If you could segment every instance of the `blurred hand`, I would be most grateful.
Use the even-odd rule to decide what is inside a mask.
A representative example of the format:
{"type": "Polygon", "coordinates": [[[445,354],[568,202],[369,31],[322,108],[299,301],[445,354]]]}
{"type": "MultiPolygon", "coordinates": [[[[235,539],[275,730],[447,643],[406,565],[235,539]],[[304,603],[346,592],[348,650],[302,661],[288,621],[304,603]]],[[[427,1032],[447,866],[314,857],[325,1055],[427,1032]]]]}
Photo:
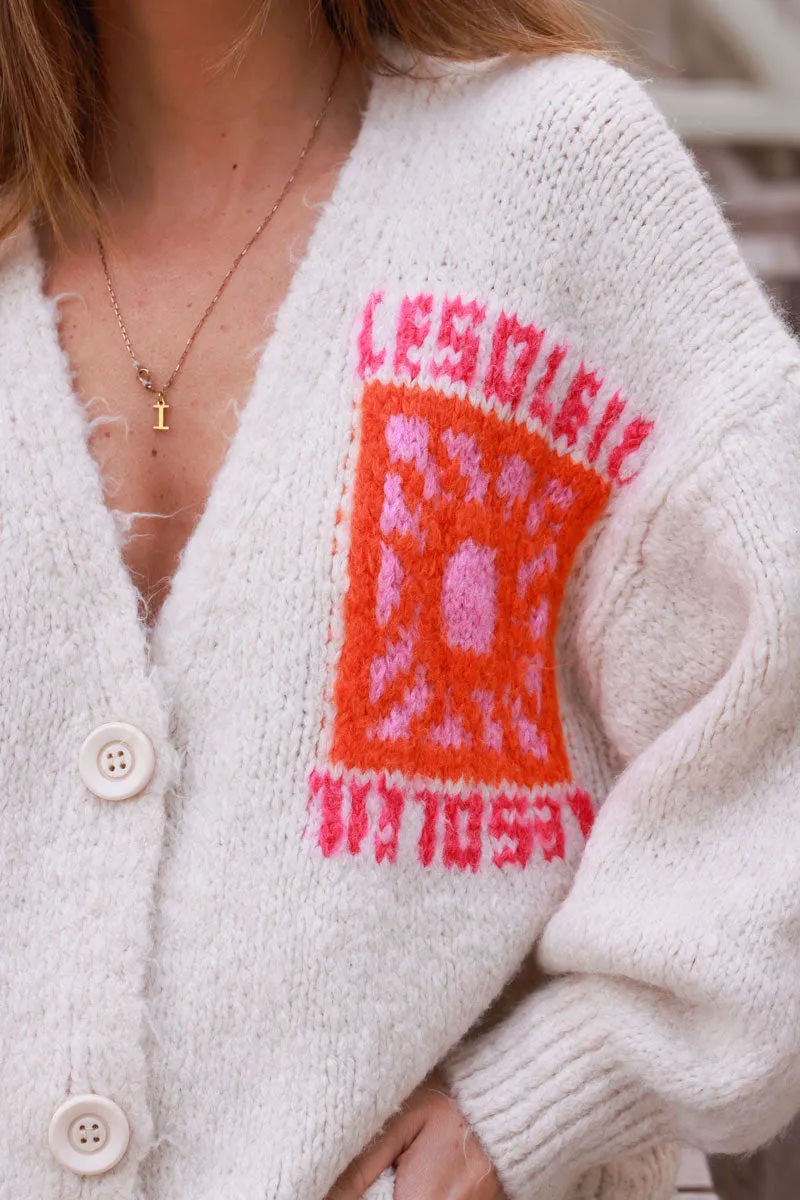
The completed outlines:
{"type": "Polygon", "coordinates": [[[386,1124],[381,1132],[339,1178],[326,1200],[359,1200],[387,1167],[394,1166],[396,1170],[394,1200],[507,1200],[491,1162],[438,1075],[435,1071],[411,1095],[400,1110],[386,1124]]]}

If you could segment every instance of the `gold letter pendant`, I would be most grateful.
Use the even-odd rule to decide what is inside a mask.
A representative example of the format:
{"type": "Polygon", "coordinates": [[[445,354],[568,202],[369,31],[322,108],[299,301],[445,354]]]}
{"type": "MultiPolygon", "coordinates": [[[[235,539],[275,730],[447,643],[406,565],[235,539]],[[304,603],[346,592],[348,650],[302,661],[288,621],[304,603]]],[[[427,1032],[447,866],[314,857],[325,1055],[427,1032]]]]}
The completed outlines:
{"type": "Polygon", "coordinates": [[[165,400],[162,392],[158,392],[156,401],[153,406],[158,412],[157,423],[153,426],[153,430],[168,431],[170,427],[164,423],[166,411],[169,407],[165,400]]]}

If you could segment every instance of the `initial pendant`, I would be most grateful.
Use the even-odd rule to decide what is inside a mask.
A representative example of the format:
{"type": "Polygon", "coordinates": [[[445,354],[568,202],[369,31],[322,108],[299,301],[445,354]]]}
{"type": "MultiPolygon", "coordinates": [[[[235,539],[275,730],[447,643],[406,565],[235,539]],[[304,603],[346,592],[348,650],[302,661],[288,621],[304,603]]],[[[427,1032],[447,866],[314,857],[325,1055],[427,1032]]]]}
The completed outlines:
{"type": "Polygon", "coordinates": [[[153,407],[158,411],[157,422],[153,427],[154,430],[169,431],[169,426],[165,424],[165,416],[169,406],[166,402],[162,393],[158,392],[157,399],[153,407]]]}

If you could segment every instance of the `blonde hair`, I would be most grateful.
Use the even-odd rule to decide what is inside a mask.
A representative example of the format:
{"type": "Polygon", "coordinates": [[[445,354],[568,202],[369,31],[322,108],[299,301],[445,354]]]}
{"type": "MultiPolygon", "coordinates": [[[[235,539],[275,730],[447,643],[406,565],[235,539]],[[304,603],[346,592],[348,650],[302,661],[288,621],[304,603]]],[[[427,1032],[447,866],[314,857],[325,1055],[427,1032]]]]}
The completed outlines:
{"type": "MultiPolygon", "coordinates": [[[[91,211],[90,150],[103,131],[103,69],[90,0],[0,0],[0,212],[0,235],[8,232],[32,210],[40,207],[58,227],[57,211],[65,207],[89,215],[91,211]]],[[[448,60],[471,61],[515,52],[539,56],[571,51],[595,51],[597,45],[579,0],[322,0],[322,10],[340,44],[370,70],[393,71],[380,49],[381,36],[397,38],[412,51],[448,60]]]]}

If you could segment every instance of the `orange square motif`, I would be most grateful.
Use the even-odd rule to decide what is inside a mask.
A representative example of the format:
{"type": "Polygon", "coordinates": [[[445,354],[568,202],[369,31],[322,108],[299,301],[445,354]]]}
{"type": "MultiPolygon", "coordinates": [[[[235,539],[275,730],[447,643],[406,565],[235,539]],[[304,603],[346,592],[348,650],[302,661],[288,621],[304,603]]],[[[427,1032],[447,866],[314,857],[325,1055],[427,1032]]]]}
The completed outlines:
{"type": "Polygon", "coordinates": [[[437,780],[533,788],[571,781],[559,715],[553,643],[565,585],[577,548],[608,500],[610,486],[590,468],[552,450],[544,438],[521,425],[436,391],[372,382],[364,388],[360,447],[354,489],[348,589],[344,603],[344,638],[334,691],[333,761],[350,769],[396,771],[437,780]]]}

